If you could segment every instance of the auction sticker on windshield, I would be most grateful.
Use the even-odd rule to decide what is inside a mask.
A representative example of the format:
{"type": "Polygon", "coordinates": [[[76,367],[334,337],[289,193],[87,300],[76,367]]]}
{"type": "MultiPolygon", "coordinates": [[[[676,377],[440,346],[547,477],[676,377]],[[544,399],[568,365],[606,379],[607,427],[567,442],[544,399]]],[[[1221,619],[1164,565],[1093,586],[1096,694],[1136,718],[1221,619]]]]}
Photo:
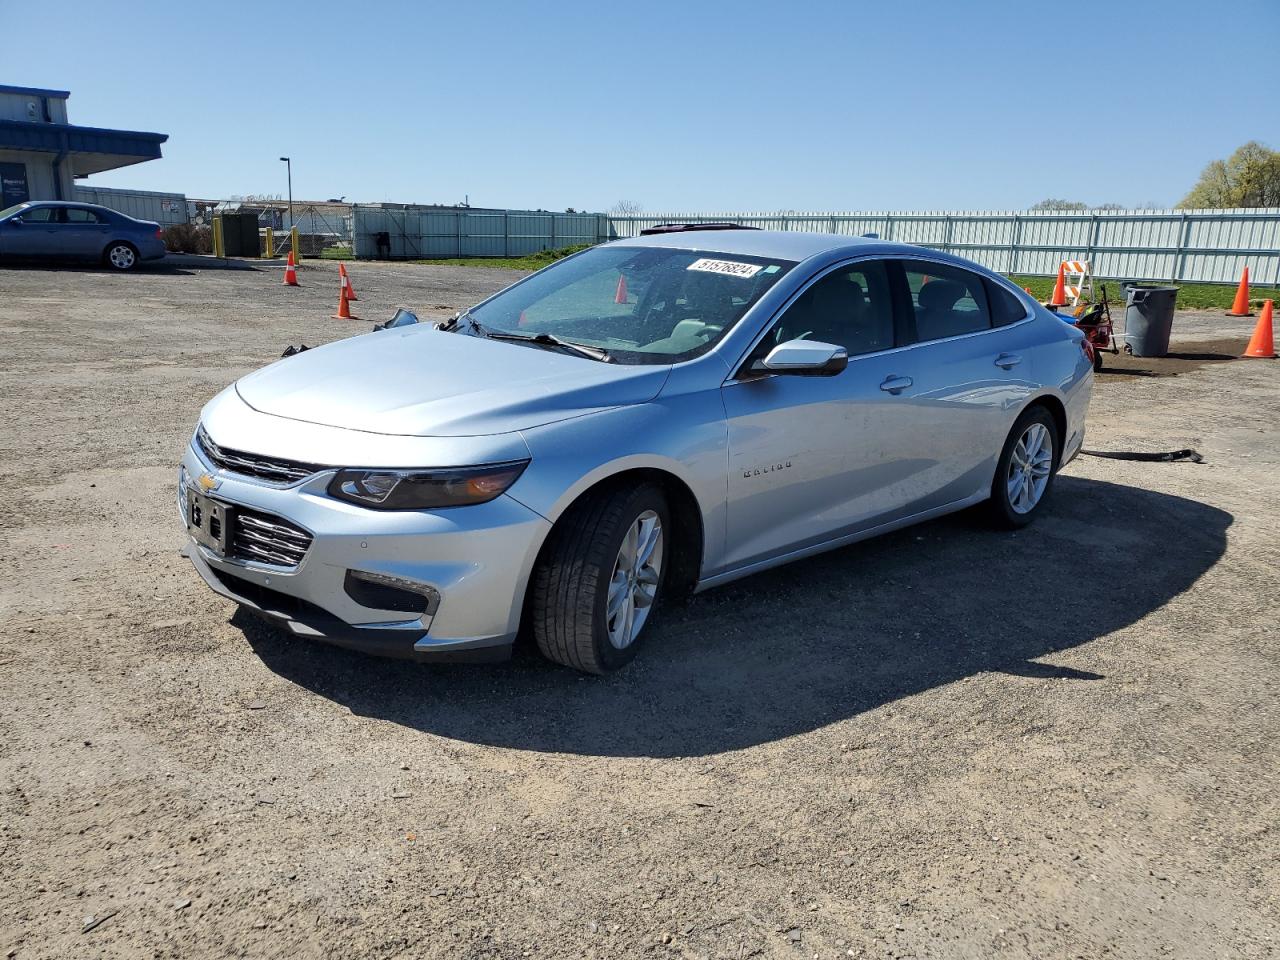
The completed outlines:
{"type": "Polygon", "coordinates": [[[761,266],[748,263],[701,258],[688,265],[687,269],[722,274],[744,278],[751,278],[761,270],[761,266]]]}

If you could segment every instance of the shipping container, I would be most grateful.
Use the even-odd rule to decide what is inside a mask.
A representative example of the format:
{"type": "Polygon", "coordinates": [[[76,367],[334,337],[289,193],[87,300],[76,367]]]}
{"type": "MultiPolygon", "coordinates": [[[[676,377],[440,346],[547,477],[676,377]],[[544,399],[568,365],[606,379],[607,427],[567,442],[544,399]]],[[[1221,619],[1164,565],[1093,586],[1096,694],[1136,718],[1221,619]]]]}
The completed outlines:
{"type": "Polygon", "coordinates": [[[189,222],[187,199],[184,194],[99,187],[77,184],[74,189],[74,201],[97,204],[138,219],[154,221],[166,226],[189,222]]]}

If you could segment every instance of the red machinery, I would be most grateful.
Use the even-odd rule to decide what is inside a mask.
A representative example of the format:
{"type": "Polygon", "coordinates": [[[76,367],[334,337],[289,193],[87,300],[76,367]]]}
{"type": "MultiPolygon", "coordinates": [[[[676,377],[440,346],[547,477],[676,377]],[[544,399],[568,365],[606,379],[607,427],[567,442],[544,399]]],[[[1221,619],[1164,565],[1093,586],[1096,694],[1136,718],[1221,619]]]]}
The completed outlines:
{"type": "Polygon", "coordinates": [[[1102,369],[1102,351],[1119,355],[1120,350],[1116,342],[1106,291],[1106,285],[1101,285],[1101,301],[1092,305],[1074,320],[1075,325],[1081,330],[1091,349],[1094,371],[1102,369]]]}

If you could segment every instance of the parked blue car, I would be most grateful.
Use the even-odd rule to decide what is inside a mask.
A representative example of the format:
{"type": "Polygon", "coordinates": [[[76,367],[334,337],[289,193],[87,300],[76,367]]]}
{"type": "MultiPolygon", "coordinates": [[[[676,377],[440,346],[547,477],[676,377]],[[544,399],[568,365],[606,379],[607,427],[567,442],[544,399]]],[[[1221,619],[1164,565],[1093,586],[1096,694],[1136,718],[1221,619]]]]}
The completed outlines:
{"type": "Polygon", "coordinates": [[[119,271],[133,270],[140,261],[161,259],[166,254],[162,230],[158,223],[136,219],[99,205],[58,201],[25,202],[0,211],[0,263],[23,259],[61,259],[100,263],[119,271]]]}

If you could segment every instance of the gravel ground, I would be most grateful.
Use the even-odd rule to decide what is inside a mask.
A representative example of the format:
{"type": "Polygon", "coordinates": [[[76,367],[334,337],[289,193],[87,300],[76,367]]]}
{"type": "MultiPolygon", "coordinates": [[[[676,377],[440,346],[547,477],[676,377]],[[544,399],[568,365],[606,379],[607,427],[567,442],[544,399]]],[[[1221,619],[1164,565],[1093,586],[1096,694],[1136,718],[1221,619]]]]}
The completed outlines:
{"type": "MultiPolygon", "coordinates": [[[[588,679],[522,654],[508,665],[436,667],[382,661],[281,636],[210,593],[178,553],[183,541],[173,501],[174,467],[201,405],[226,383],[302,341],[313,345],[367,328],[334,320],[336,269],[307,263],[299,290],[281,287],[278,272],[161,269],[124,277],[93,270],[0,270],[0,483],[0,951],[9,958],[390,957],[1273,957],[1280,937],[1280,655],[1276,649],[1280,364],[1217,359],[1243,345],[1250,321],[1179,314],[1173,362],[1098,377],[1087,446],[1106,449],[1200,448],[1208,464],[1149,464],[1081,458],[1065,470],[1046,516],[1019,535],[995,534],[962,514],[745,580],[666,611],[641,659],[616,677],[588,679]]],[[[508,271],[355,264],[358,314],[384,320],[399,303],[441,316],[512,280],[508,271]]]]}

